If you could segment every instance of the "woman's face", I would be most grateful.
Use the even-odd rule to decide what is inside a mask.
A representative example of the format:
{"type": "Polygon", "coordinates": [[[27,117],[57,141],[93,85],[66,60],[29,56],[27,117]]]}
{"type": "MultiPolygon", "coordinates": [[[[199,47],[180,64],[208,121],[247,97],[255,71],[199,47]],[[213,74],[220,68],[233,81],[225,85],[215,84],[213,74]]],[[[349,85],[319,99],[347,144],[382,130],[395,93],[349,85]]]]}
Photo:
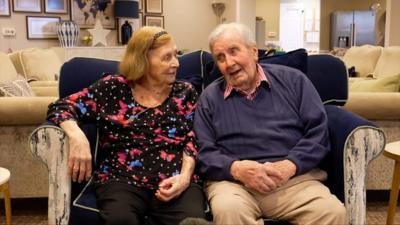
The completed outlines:
{"type": "Polygon", "coordinates": [[[171,40],[167,43],[159,48],[153,49],[148,52],[149,66],[150,64],[149,72],[147,75],[146,79],[153,81],[153,83],[170,85],[175,81],[176,77],[176,73],[179,66],[179,62],[177,58],[177,48],[174,41],[171,40]]]}

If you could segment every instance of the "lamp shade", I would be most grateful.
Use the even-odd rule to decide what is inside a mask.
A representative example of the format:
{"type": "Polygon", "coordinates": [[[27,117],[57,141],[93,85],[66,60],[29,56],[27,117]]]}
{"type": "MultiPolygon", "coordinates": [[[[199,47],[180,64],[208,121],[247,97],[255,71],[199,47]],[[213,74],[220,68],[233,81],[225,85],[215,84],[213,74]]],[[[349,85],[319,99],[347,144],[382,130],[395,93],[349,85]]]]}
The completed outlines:
{"type": "Polygon", "coordinates": [[[115,17],[134,18],[139,18],[139,5],[138,1],[132,0],[115,0],[114,5],[114,15],[115,17]]]}

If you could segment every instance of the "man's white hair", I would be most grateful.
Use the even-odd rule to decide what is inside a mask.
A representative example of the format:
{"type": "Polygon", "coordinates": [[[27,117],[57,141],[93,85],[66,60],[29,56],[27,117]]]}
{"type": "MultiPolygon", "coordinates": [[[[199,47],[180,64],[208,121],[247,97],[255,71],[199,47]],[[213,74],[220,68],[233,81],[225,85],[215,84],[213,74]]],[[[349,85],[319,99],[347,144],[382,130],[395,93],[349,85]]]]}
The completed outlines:
{"type": "Polygon", "coordinates": [[[220,24],[213,30],[209,36],[209,48],[211,52],[213,51],[212,47],[215,41],[222,35],[228,32],[235,31],[244,40],[245,44],[250,46],[252,45],[256,45],[256,43],[254,35],[252,31],[245,25],[240,23],[234,22],[232,23],[220,24]]]}

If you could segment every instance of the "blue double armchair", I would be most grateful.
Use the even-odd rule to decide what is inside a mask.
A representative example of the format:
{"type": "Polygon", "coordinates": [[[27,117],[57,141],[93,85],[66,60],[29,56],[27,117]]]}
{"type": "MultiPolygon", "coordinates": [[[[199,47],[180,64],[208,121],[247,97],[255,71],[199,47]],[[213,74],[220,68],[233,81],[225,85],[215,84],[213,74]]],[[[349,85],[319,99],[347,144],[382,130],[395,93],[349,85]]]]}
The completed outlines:
{"type": "MultiPolygon", "coordinates": [[[[260,63],[274,63],[293,67],[303,71],[312,82],[320,95],[328,115],[331,151],[320,164],[320,168],[324,169],[328,174],[327,187],[345,204],[350,224],[366,224],[366,195],[365,180],[368,163],[381,153],[385,144],[385,137],[383,132],[372,123],[341,108],[347,100],[347,74],[346,69],[342,61],[330,55],[309,55],[301,49],[283,55],[268,57],[260,54],[259,59],[260,63]]],[[[68,149],[68,142],[65,133],[57,126],[50,124],[44,124],[32,132],[29,140],[31,151],[35,157],[47,166],[49,173],[49,183],[48,214],[49,224],[98,224],[99,216],[96,206],[96,200],[91,185],[72,183],[67,173],[68,149]]],[[[91,58],[74,58],[64,64],[61,69],[59,85],[60,98],[81,90],[99,79],[103,72],[116,73],[118,68],[118,62],[91,58]]],[[[196,51],[179,57],[180,67],[176,78],[193,83],[199,93],[210,83],[221,75],[210,54],[204,51],[196,51]]],[[[101,153],[96,152],[97,130],[95,124],[79,124],[89,138],[94,160],[93,165],[97,166],[96,158],[100,157],[101,153]]]]}

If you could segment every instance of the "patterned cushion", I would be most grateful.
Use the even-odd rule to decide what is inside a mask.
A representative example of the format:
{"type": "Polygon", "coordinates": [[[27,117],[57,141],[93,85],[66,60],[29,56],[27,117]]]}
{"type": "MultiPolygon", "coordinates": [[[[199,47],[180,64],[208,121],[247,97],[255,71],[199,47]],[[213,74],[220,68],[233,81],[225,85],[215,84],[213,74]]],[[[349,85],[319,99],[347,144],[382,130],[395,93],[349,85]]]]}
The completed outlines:
{"type": "Polygon", "coordinates": [[[4,97],[13,96],[35,96],[35,94],[25,79],[22,75],[16,75],[18,76],[14,80],[10,81],[6,81],[0,82],[0,96],[4,97]]]}

